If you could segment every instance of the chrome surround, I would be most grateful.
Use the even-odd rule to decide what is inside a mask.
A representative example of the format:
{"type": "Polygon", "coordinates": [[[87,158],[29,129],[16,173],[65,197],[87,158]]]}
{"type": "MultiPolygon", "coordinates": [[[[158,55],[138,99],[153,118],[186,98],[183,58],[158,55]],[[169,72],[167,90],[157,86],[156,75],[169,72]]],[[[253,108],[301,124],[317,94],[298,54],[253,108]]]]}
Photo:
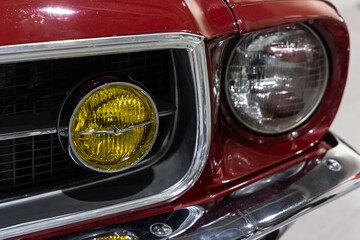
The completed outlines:
{"type": "MultiPolygon", "coordinates": [[[[281,131],[275,130],[274,131],[259,129],[250,125],[239,117],[237,111],[233,105],[231,98],[227,90],[225,89],[226,100],[231,111],[234,116],[235,116],[236,120],[242,124],[249,129],[258,133],[268,135],[285,134],[289,131],[294,130],[310,118],[310,117],[316,110],[320,105],[325,93],[328,84],[330,80],[329,79],[330,74],[329,65],[329,57],[323,42],[318,35],[312,28],[307,25],[303,23],[297,23],[292,25],[298,25],[306,29],[318,42],[324,54],[325,59],[326,74],[324,78],[325,79],[325,83],[323,88],[311,110],[305,115],[300,120],[294,121],[293,125],[286,128],[279,130],[281,131]]],[[[228,76],[229,68],[231,61],[233,57],[237,51],[238,46],[244,42],[244,38],[241,38],[236,46],[231,53],[229,60],[226,66],[225,73],[225,85],[227,88],[228,82],[228,76]]],[[[261,32],[266,31],[266,29],[258,31],[261,32]]],[[[298,136],[293,136],[295,139],[298,136]]],[[[272,27],[271,29],[277,27],[272,27]]]]}
{"type": "Polygon", "coordinates": [[[113,82],[109,83],[103,84],[97,87],[86,94],[79,102],[75,108],[70,118],[69,123],[68,129],[69,133],[68,135],[69,139],[69,143],[68,150],[70,156],[74,161],[76,163],[84,167],[98,172],[107,173],[121,172],[134,166],[142,160],[149,152],[152,148],[154,144],[158,134],[159,126],[159,113],[155,103],[151,96],[143,89],[136,85],[131,83],[125,82],[113,82]],[[112,86],[114,85],[122,85],[131,87],[137,89],[149,99],[155,111],[155,119],[150,120],[150,121],[131,126],[123,129],[119,129],[99,131],[92,132],[76,133],[71,133],[72,124],[75,114],[84,100],[88,98],[90,95],[98,90],[108,86],[112,86]],[[87,163],[80,157],[76,151],[71,138],[72,135],[78,135],[83,134],[81,135],[96,134],[113,133],[119,135],[126,131],[149,124],[153,123],[155,121],[156,123],[156,128],[154,136],[150,145],[143,155],[136,161],[132,163],[128,166],[120,169],[112,170],[108,170],[108,171],[96,168],[87,163]]]}
{"type": "Polygon", "coordinates": [[[38,129],[40,130],[30,131],[22,131],[10,133],[4,134],[0,134],[0,141],[13,139],[25,137],[29,137],[41,135],[53,134],[57,133],[57,130],[55,126],[54,128],[38,129]]]}
{"type": "Polygon", "coordinates": [[[174,33],[147,34],[141,35],[119,36],[99,38],[95,38],[71,40],[55,41],[39,43],[23,44],[3,46],[0,46],[0,64],[18,62],[20,58],[22,62],[37,60],[43,60],[56,58],[79,57],[101,54],[112,53],[137,52],[147,50],[174,49],[187,49],[190,51],[194,50],[202,41],[203,37],[195,34],[172,32],[174,33]]]}
{"type": "MultiPolygon", "coordinates": [[[[196,141],[192,163],[187,172],[180,181],[173,186],[157,194],[129,202],[121,203],[89,211],[79,212],[74,213],[15,225],[0,229],[0,239],[9,238],[58,227],[95,218],[105,217],[104,216],[159,203],[172,199],[189,189],[196,181],[200,175],[206,162],[210,146],[211,136],[211,128],[210,99],[204,37],[198,35],[186,33],[176,33],[170,33],[152,34],[128,36],[90,39],[61,41],[42,43],[14,45],[0,47],[0,63],[6,63],[22,61],[41,60],[55,58],[59,58],[110,53],[132,52],[149,50],[164,49],[180,49],[187,50],[194,82],[195,93],[197,122],[196,141]]],[[[43,196],[41,195],[13,201],[3,204],[16,204],[17,201],[30,201],[43,196]]],[[[55,194],[59,191],[45,193],[45,195],[50,195],[55,194]]]]}

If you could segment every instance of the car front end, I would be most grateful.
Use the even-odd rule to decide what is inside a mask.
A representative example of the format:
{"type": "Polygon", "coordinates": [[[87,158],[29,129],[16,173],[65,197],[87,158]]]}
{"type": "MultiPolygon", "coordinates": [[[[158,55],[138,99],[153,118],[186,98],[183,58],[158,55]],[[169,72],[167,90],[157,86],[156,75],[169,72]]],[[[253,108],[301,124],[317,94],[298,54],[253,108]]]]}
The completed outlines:
{"type": "Polygon", "coordinates": [[[340,104],[346,82],[349,60],[349,37],[345,22],[330,2],[314,0],[259,1],[255,0],[165,1],[153,0],[142,3],[127,1],[73,1],[62,0],[50,3],[41,1],[3,2],[0,40],[1,112],[0,143],[0,239],[9,239],[276,239],[282,228],[310,211],[343,195],[357,187],[360,170],[360,159],[357,153],[329,130],[340,104]]]}

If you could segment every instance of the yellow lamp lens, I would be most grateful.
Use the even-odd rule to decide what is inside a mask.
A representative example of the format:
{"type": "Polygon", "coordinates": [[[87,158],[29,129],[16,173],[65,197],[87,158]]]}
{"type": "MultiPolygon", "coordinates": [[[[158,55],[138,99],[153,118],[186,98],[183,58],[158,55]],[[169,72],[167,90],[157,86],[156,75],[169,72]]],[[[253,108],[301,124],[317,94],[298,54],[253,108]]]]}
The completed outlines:
{"type": "Polygon", "coordinates": [[[101,86],[95,89],[86,95],[77,106],[70,122],[70,145],[75,155],[85,166],[98,171],[107,172],[120,171],[139,161],[148,153],[154,142],[157,134],[158,124],[158,113],[155,104],[149,95],[143,90],[137,86],[129,83],[112,83],[101,86]]]}
{"type": "Polygon", "coordinates": [[[122,235],[123,236],[113,235],[115,236],[111,236],[96,238],[96,240],[137,240],[137,238],[132,236],[128,236],[122,235]]]}

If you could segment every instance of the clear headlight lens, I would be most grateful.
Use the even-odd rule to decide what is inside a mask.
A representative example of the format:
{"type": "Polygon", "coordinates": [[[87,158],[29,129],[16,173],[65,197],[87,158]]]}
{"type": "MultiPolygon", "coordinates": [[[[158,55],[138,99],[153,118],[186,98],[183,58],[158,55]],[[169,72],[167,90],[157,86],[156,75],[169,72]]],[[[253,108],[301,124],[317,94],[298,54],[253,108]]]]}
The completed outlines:
{"type": "Polygon", "coordinates": [[[135,85],[128,83],[114,83],[96,88],[85,96],[78,105],[73,114],[70,123],[70,153],[75,161],[82,165],[97,171],[108,172],[120,171],[141,160],[148,152],[154,143],[158,129],[158,113],[155,104],[149,95],[144,91],[135,85]]]}
{"type": "Polygon", "coordinates": [[[328,77],[328,62],[325,49],[317,35],[309,28],[301,24],[279,27],[252,33],[243,37],[231,56],[227,69],[225,83],[225,90],[231,110],[242,124],[254,131],[265,134],[278,134],[291,130],[308,119],[318,106],[325,91],[328,77]]]}

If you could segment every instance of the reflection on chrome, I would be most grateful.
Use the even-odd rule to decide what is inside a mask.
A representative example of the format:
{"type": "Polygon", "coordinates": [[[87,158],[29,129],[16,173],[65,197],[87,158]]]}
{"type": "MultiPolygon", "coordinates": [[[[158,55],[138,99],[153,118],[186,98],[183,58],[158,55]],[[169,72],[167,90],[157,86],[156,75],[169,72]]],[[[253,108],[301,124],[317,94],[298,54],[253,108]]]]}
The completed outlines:
{"type": "Polygon", "coordinates": [[[132,221],[95,229],[86,230],[84,231],[62,236],[56,239],[63,240],[78,240],[80,239],[85,240],[106,239],[110,239],[113,235],[115,239],[116,233],[122,238],[116,238],[117,239],[149,239],[158,240],[172,239],[185,232],[192,227],[193,227],[204,214],[204,208],[197,206],[190,207],[159,215],[143,219],[132,221]]]}
{"type": "Polygon", "coordinates": [[[186,208],[188,211],[188,215],[184,221],[180,224],[179,228],[174,231],[169,238],[173,238],[183,233],[190,228],[201,218],[204,213],[204,209],[201,207],[197,206],[194,206],[186,208]]]}
{"type": "Polygon", "coordinates": [[[272,185],[277,182],[285,180],[289,178],[297,173],[301,170],[302,170],[305,165],[305,161],[289,168],[285,170],[262,179],[239,190],[236,191],[229,195],[229,196],[233,198],[237,198],[251,194],[261,190],[272,185]]]}

